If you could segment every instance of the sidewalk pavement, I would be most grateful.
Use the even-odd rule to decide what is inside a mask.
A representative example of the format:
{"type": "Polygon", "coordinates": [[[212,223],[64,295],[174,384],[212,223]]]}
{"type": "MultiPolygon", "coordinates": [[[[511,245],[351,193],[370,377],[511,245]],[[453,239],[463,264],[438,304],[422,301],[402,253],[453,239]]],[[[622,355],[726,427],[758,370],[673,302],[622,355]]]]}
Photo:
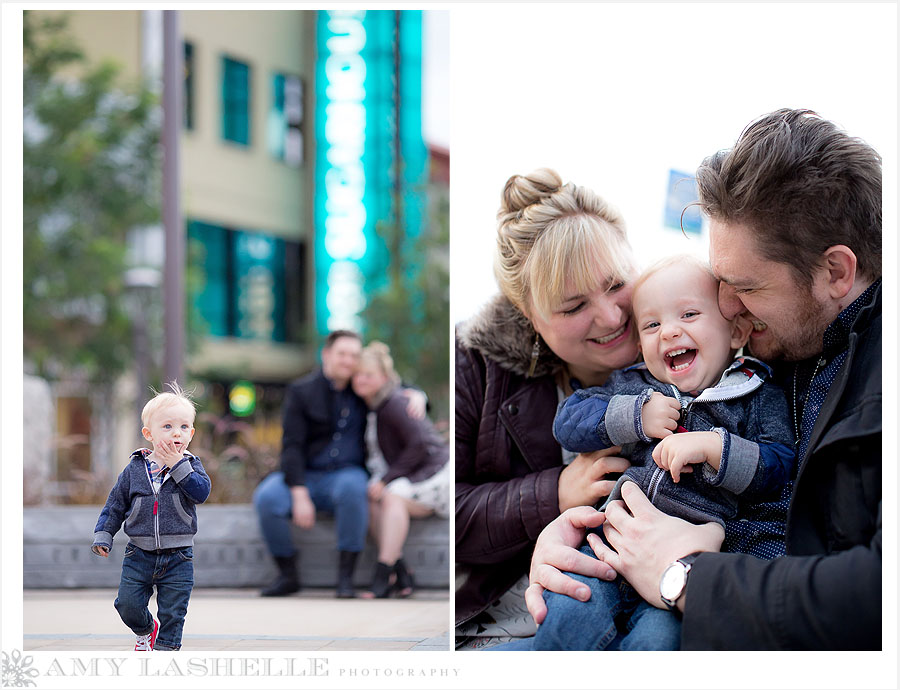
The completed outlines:
{"type": "MultiPolygon", "coordinates": [[[[446,590],[417,590],[409,599],[335,599],[333,589],[306,589],[289,597],[262,598],[256,589],[194,589],[185,622],[183,644],[184,651],[381,651],[449,651],[450,604],[446,590]]],[[[36,590],[27,588],[24,592],[24,650],[29,651],[85,651],[132,650],[135,637],[123,624],[113,606],[116,589],[36,590]]],[[[150,612],[155,612],[155,596],[150,603],[150,612]]]]}

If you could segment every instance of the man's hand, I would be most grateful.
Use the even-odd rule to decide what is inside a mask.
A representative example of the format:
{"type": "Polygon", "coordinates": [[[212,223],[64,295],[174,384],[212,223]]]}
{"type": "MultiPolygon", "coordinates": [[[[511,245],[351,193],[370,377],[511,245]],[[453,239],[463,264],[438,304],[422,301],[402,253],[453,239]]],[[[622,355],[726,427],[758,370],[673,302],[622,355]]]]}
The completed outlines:
{"type": "Polygon", "coordinates": [[[530,584],[525,593],[526,606],[537,624],[542,623],[548,611],[542,595],[545,589],[567,595],[582,601],[590,599],[590,588],[566,575],[562,571],[573,572],[612,581],[617,573],[605,563],[580,552],[578,548],[584,539],[586,528],[597,528],[605,521],[605,514],[587,506],[579,506],[566,511],[544,528],[536,542],[529,575],[530,584]]]}
{"type": "MultiPolygon", "coordinates": [[[[724,539],[724,529],[717,523],[696,525],[665,514],[653,506],[638,486],[632,482],[625,482],[622,487],[622,500],[612,501],[605,509],[604,535],[614,549],[607,547],[597,535],[588,534],[588,541],[597,556],[625,578],[646,601],[660,608],[666,608],[660,597],[659,582],[665,568],[680,557],[699,551],[719,551],[724,539]]],[[[683,610],[684,596],[677,602],[683,610]]]]}
{"type": "Polygon", "coordinates": [[[562,470],[558,482],[558,500],[560,512],[576,506],[593,505],[610,494],[616,480],[607,476],[611,473],[623,473],[630,465],[629,460],[616,456],[621,450],[620,446],[578,455],[573,461],[562,470]]]}
{"type": "Polygon", "coordinates": [[[407,397],[408,401],[406,409],[407,416],[411,419],[420,420],[425,418],[427,403],[427,397],[423,391],[415,389],[404,388],[400,391],[407,397]]]}
{"type": "Polygon", "coordinates": [[[678,484],[681,472],[690,473],[694,469],[689,465],[707,462],[715,469],[719,470],[722,451],[722,440],[719,434],[713,430],[706,432],[686,432],[669,436],[661,440],[653,450],[652,457],[659,468],[669,471],[674,482],[678,484]]]}
{"type": "Polygon", "coordinates": [[[308,488],[304,486],[295,486],[291,488],[292,502],[292,522],[296,525],[304,529],[312,528],[315,525],[316,515],[315,507],[309,496],[308,488]]]}
{"type": "Polygon", "coordinates": [[[641,412],[641,423],[644,434],[650,438],[664,438],[673,434],[677,428],[681,413],[680,403],[675,398],[667,396],[655,390],[649,399],[643,406],[641,412]]]}
{"type": "Polygon", "coordinates": [[[110,549],[106,545],[94,544],[92,547],[92,551],[96,554],[104,558],[108,558],[110,549]]]}

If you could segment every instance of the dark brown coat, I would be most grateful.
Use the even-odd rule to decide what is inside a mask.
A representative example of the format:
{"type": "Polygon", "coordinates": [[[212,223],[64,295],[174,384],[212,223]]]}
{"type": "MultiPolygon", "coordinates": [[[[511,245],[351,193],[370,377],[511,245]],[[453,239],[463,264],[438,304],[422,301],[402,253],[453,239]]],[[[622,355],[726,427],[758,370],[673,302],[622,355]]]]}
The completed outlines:
{"type": "Polygon", "coordinates": [[[436,474],[449,460],[449,447],[427,419],[411,419],[407,413],[408,398],[395,388],[376,408],[377,435],[379,447],[388,466],[388,470],[382,481],[386,484],[400,477],[406,477],[412,483],[420,482],[436,474]]]}
{"type": "Polygon", "coordinates": [[[562,362],[543,345],[534,377],[527,377],[535,334],[526,318],[504,298],[498,296],[474,318],[456,329],[455,398],[456,562],[466,574],[456,593],[456,619],[458,625],[481,612],[528,570],[533,547],[541,530],[559,515],[557,485],[562,466],[562,451],[552,435],[552,424],[560,397],[554,377],[562,362]]]}

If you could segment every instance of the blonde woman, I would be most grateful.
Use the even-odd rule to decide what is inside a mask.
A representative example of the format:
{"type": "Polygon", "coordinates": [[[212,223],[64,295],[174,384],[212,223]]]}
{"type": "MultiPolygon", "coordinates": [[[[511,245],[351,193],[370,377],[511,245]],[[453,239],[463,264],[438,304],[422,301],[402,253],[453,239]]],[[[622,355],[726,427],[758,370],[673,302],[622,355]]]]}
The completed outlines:
{"type": "Polygon", "coordinates": [[[552,435],[552,424],[558,403],[573,392],[573,386],[602,385],[612,371],[634,363],[639,353],[630,309],[632,277],[637,273],[622,219],[616,210],[591,190],[563,181],[554,170],[540,169],[528,175],[513,175],[505,184],[499,213],[495,273],[501,294],[472,319],[458,327],[456,342],[455,465],[456,476],[457,648],[482,648],[515,638],[533,635],[537,627],[523,604],[530,559],[539,532],[569,507],[595,504],[611,491],[615,477],[630,465],[612,449],[586,454],[565,454],[552,435]]]}
{"type": "Polygon", "coordinates": [[[374,475],[368,486],[371,530],[378,546],[378,561],[374,572],[370,596],[382,599],[394,592],[401,596],[409,596],[412,592],[413,582],[402,558],[403,547],[407,537],[411,518],[420,518],[435,514],[447,518],[449,507],[449,448],[427,419],[412,419],[406,412],[407,398],[399,392],[400,378],[395,371],[389,348],[383,343],[374,340],[362,352],[358,368],[352,379],[353,390],[374,413],[378,447],[387,466],[382,476],[374,475]]]}

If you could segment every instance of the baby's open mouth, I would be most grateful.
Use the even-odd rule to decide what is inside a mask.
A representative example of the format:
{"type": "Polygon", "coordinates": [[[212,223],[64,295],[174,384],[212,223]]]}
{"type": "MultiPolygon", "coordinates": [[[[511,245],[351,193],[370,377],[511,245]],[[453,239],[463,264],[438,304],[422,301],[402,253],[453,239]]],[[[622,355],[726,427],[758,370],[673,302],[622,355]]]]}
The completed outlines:
{"type": "Polygon", "coordinates": [[[690,366],[696,356],[697,350],[695,349],[682,348],[665,353],[665,359],[667,364],[672,371],[679,371],[685,369],[690,366]]]}

